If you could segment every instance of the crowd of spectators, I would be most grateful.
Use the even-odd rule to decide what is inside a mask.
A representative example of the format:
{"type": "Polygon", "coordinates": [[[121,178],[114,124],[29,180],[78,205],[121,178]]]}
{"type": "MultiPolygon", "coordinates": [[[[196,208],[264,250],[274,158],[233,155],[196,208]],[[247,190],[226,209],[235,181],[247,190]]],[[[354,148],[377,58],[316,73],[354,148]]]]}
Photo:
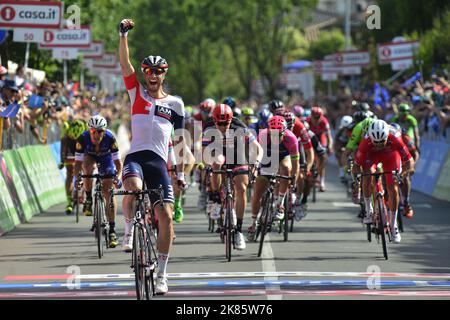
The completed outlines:
{"type": "Polygon", "coordinates": [[[61,138],[61,131],[65,121],[76,119],[88,120],[91,115],[100,114],[108,120],[109,127],[116,133],[121,125],[128,127],[129,119],[124,109],[128,107],[129,103],[127,94],[111,97],[105,92],[92,89],[81,90],[77,82],[72,81],[65,85],[60,82],[51,82],[47,80],[38,83],[23,72],[23,67],[19,67],[15,75],[9,74],[5,67],[0,66],[0,114],[5,115],[4,111],[13,104],[18,105],[18,112],[12,117],[0,117],[0,150],[4,150],[31,144],[45,144],[57,141],[61,138]]]}

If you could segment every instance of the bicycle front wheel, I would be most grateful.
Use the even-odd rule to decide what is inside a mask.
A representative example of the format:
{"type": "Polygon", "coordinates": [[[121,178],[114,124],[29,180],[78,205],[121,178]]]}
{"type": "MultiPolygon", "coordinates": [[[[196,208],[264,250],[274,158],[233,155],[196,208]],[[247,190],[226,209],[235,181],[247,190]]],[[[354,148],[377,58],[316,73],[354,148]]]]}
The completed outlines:
{"type": "Polygon", "coordinates": [[[75,200],[74,205],[75,209],[74,207],[76,214],[76,223],[79,223],[79,210],[80,212],[79,207],[79,192],[77,189],[75,192],[75,200]]]}
{"type": "Polygon", "coordinates": [[[231,204],[231,199],[227,199],[226,218],[225,231],[225,235],[226,257],[228,262],[232,261],[231,260],[231,252],[233,232],[232,233],[233,226],[231,204]]]}
{"type": "Polygon", "coordinates": [[[260,218],[260,234],[261,234],[259,247],[258,252],[258,257],[260,257],[262,253],[263,245],[265,236],[268,231],[269,227],[269,223],[271,223],[271,216],[272,198],[271,196],[267,196],[265,200],[266,200],[263,204],[263,209],[262,214],[260,218]]]}
{"type": "Polygon", "coordinates": [[[383,254],[385,259],[388,260],[388,256],[386,240],[386,225],[387,227],[386,220],[386,210],[383,201],[383,199],[377,199],[377,204],[379,212],[378,218],[379,216],[378,230],[381,237],[382,242],[383,254]]]}
{"type": "Polygon", "coordinates": [[[146,253],[144,237],[143,231],[140,225],[136,224],[134,227],[132,259],[133,263],[132,264],[134,269],[135,279],[136,296],[138,300],[142,300],[146,299],[146,280],[145,269],[146,253]]]}
{"type": "Polygon", "coordinates": [[[99,259],[101,259],[103,255],[103,245],[102,224],[102,202],[99,196],[97,195],[95,196],[94,211],[95,235],[97,242],[98,255],[99,259]]]}

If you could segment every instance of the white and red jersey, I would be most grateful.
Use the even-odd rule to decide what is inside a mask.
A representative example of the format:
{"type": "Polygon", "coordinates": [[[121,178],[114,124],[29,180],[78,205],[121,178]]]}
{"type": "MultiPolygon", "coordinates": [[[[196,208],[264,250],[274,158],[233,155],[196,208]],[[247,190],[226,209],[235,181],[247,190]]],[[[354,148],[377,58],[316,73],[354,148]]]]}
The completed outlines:
{"type": "Polygon", "coordinates": [[[383,162],[383,168],[384,166],[384,162],[394,162],[392,157],[394,153],[398,153],[400,157],[402,163],[405,163],[412,159],[412,157],[407,147],[401,138],[390,133],[386,145],[381,149],[376,149],[374,145],[370,139],[367,135],[361,142],[355,157],[355,164],[365,167],[373,161],[374,159],[379,160],[385,160],[378,162],[383,162]]]}
{"type": "Polygon", "coordinates": [[[135,72],[131,75],[123,78],[130,97],[131,105],[131,128],[132,138],[129,153],[147,150],[154,152],[167,162],[168,155],[169,143],[173,129],[184,129],[184,104],[181,98],[169,95],[161,99],[152,98],[147,92],[144,86],[138,82],[135,72]]]}

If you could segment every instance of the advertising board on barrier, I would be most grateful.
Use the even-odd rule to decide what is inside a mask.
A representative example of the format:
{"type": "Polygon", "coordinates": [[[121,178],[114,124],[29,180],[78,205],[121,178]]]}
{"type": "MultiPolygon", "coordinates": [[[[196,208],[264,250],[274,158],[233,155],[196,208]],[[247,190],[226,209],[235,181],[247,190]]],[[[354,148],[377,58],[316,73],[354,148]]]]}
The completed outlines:
{"type": "Polygon", "coordinates": [[[7,166],[3,155],[0,155],[0,162],[1,174],[2,174],[10,195],[20,222],[23,223],[26,221],[24,212],[21,203],[17,190],[10,172],[7,166]]]}
{"type": "Polygon", "coordinates": [[[416,165],[416,172],[412,178],[412,184],[413,188],[428,195],[432,195],[435,186],[437,182],[442,168],[449,152],[450,145],[440,142],[422,140],[421,147],[421,153],[420,158],[416,165]]]}
{"type": "Polygon", "coordinates": [[[4,158],[8,169],[11,174],[12,180],[17,190],[18,195],[25,217],[25,221],[30,221],[33,215],[37,214],[41,212],[37,199],[36,194],[32,186],[22,161],[17,151],[15,150],[8,150],[4,152],[4,158]]]}
{"type": "Polygon", "coordinates": [[[0,0],[0,27],[12,28],[16,27],[37,28],[50,28],[59,29],[61,25],[61,19],[63,11],[63,2],[50,2],[28,1],[6,0],[0,0]]]}
{"type": "Polygon", "coordinates": [[[443,200],[450,201],[450,151],[443,166],[433,192],[433,196],[439,199],[443,200]]]}
{"type": "MultiPolygon", "coordinates": [[[[20,223],[14,204],[9,193],[8,187],[4,179],[3,174],[0,174],[0,232],[0,236],[12,230],[16,226],[20,223]]],[[[0,153],[0,158],[2,163],[4,163],[2,156],[0,153]]]]}

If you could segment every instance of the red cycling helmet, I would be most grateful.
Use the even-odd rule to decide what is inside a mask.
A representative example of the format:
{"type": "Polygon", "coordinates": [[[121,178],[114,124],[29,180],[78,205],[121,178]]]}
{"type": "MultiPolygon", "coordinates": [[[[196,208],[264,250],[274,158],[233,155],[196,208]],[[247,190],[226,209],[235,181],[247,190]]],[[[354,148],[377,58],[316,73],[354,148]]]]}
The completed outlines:
{"type": "Polygon", "coordinates": [[[316,106],[311,109],[311,115],[313,118],[317,118],[322,116],[323,115],[323,111],[322,108],[316,106]]]}
{"type": "Polygon", "coordinates": [[[287,128],[287,124],[285,118],[281,116],[273,116],[273,117],[269,119],[269,123],[268,123],[270,131],[271,130],[277,130],[282,132],[280,133],[284,133],[287,128]]]}
{"type": "Polygon", "coordinates": [[[0,65],[0,75],[4,75],[8,73],[8,71],[5,67],[0,65]]]}
{"type": "Polygon", "coordinates": [[[199,107],[201,111],[207,111],[209,112],[214,108],[215,104],[214,100],[210,99],[206,99],[206,100],[200,103],[199,107]]]}
{"type": "Polygon", "coordinates": [[[296,117],[295,114],[289,111],[285,111],[284,115],[283,116],[286,121],[288,128],[292,128],[295,122],[296,117]]]}
{"type": "Polygon", "coordinates": [[[233,117],[233,112],[230,106],[229,106],[225,104],[218,104],[214,109],[212,114],[213,118],[216,123],[221,122],[231,122],[231,121],[233,117]]]}

